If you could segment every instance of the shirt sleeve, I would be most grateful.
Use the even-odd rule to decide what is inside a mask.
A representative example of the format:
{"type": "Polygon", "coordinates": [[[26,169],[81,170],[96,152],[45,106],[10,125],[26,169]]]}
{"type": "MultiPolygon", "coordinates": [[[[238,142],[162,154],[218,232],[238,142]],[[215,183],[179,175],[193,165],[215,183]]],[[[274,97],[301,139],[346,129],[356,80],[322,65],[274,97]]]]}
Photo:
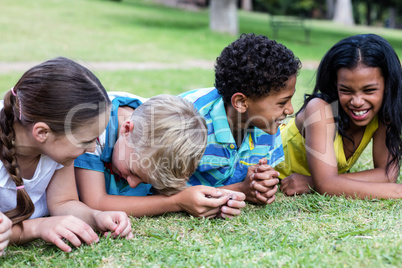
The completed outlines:
{"type": "Polygon", "coordinates": [[[99,155],[97,155],[89,153],[86,153],[82,155],[75,159],[74,164],[75,167],[80,168],[92,170],[102,172],[103,174],[104,170],[104,164],[101,160],[99,155]]]}

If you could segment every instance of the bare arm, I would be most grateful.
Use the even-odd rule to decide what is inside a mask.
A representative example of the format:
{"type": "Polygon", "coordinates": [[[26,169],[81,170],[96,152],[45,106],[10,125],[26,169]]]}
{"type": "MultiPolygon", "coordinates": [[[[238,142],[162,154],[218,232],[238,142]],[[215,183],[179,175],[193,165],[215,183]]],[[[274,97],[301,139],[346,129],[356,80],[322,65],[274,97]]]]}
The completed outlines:
{"type": "Polygon", "coordinates": [[[349,174],[338,175],[337,169],[337,165],[333,143],[335,132],[335,126],[330,106],[322,100],[316,99],[309,103],[305,110],[305,127],[305,135],[307,158],[315,188],[321,194],[326,193],[330,195],[343,195],[361,198],[402,198],[402,185],[394,183],[388,183],[384,182],[384,162],[380,158],[380,142],[378,142],[380,137],[376,137],[374,144],[376,152],[374,158],[376,169],[349,174]],[[382,178],[376,182],[371,182],[380,174],[382,178]]]}
{"type": "Polygon", "coordinates": [[[215,217],[220,211],[220,206],[224,205],[229,199],[229,194],[211,187],[201,186],[197,186],[189,187],[177,194],[172,196],[155,195],[147,196],[125,196],[111,195],[107,194],[105,184],[104,174],[100,172],[79,168],[75,168],[76,177],[78,188],[82,201],[92,208],[103,210],[119,210],[135,217],[159,215],[168,212],[174,212],[185,211],[194,216],[201,217],[215,217]]]}

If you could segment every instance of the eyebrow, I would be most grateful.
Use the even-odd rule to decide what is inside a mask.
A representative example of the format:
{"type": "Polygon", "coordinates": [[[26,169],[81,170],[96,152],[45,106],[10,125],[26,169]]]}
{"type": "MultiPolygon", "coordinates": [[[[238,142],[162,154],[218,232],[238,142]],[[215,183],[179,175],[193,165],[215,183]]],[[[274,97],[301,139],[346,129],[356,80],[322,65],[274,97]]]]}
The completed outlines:
{"type": "MultiPolygon", "coordinates": [[[[371,83],[373,84],[369,84],[362,87],[363,88],[367,88],[377,86],[379,86],[379,83],[371,83]]],[[[339,84],[339,87],[343,87],[349,89],[353,89],[345,85],[341,84],[339,84]]]]}

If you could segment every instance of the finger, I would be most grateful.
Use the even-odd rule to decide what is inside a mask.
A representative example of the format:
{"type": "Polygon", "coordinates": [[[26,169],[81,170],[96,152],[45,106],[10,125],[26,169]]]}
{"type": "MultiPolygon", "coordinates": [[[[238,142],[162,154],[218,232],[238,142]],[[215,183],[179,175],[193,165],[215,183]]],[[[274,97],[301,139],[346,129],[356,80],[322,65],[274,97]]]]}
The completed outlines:
{"type": "Polygon", "coordinates": [[[262,201],[266,203],[268,203],[268,202],[271,198],[273,196],[277,193],[278,187],[276,186],[274,187],[270,190],[264,193],[258,192],[257,194],[257,198],[262,201]]]}
{"type": "Polygon", "coordinates": [[[230,215],[235,216],[240,215],[241,211],[240,209],[236,209],[231,207],[226,206],[222,206],[221,208],[221,212],[222,212],[227,215],[230,215]]]}
{"type": "Polygon", "coordinates": [[[267,164],[267,159],[265,158],[261,158],[259,161],[259,165],[263,165],[267,164]]]}
{"type": "Polygon", "coordinates": [[[125,222],[119,223],[119,228],[118,226],[120,236],[123,237],[124,237],[131,233],[132,229],[131,227],[131,223],[128,219],[124,221],[125,222]]]}
{"type": "Polygon", "coordinates": [[[229,195],[224,195],[216,198],[210,197],[206,197],[206,199],[204,203],[203,201],[204,206],[211,208],[214,208],[219,207],[225,204],[229,199],[230,198],[229,195]]]}
{"type": "Polygon", "coordinates": [[[7,239],[0,242],[0,252],[3,252],[4,250],[7,246],[9,242],[9,239],[7,239]]]}
{"type": "Polygon", "coordinates": [[[80,246],[81,242],[81,240],[87,244],[91,244],[99,241],[98,235],[95,232],[90,226],[83,221],[79,219],[74,217],[72,222],[67,226],[68,233],[61,234],[61,236],[66,238],[68,240],[75,246],[80,246]],[[77,242],[76,238],[79,240],[80,243],[77,242]],[[79,239],[75,236],[77,236],[81,239],[79,239]]]}
{"type": "Polygon", "coordinates": [[[274,194],[267,202],[269,204],[273,203],[276,197],[274,194]]]}
{"type": "Polygon", "coordinates": [[[256,179],[255,181],[257,182],[254,184],[254,188],[257,187],[257,183],[258,184],[264,187],[268,187],[271,188],[276,185],[280,182],[279,179],[275,178],[273,179],[262,180],[256,179]]]}
{"type": "Polygon", "coordinates": [[[203,213],[197,216],[200,217],[209,218],[213,218],[217,216],[217,215],[220,211],[220,207],[214,207],[216,208],[212,208],[207,210],[203,213]]]}
{"type": "Polygon", "coordinates": [[[228,207],[240,209],[245,207],[246,205],[247,204],[243,201],[230,200],[228,201],[226,206],[228,207]]]}
{"type": "Polygon", "coordinates": [[[52,243],[55,245],[63,251],[69,253],[67,252],[71,252],[71,247],[66,244],[59,236],[58,238],[55,234],[55,237],[51,240],[51,244],[52,243]]]}
{"type": "Polygon", "coordinates": [[[222,191],[217,189],[213,187],[205,187],[202,191],[202,193],[206,196],[216,198],[222,197],[224,195],[222,191]]]}
{"type": "Polygon", "coordinates": [[[270,170],[266,171],[260,171],[256,173],[252,174],[255,175],[252,177],[256,180],[265,180],[274,179],[278,178],[278,172],[274,170],[270,170]]]}
{"type": "Polygon", "coordinates": [[[273,170],[272,166],[265,164],[261,165],[259,165],[257,169],[258,172],[270,171],[274,171],[274,168],[273,170]]]}
{"type": "Polygon", "coordinates": [[[134,238],[134,234],[130,231],[128,234],[128,235],[125,236],[126,239],[129,240],[134,238]]]}

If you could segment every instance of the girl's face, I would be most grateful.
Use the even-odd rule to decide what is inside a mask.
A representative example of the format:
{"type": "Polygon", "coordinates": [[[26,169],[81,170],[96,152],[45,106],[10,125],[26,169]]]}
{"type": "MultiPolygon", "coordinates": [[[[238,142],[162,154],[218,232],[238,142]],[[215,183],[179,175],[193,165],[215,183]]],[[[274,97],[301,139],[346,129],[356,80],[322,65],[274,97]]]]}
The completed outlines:
{"type": "Polygon", "coordinates": [[[65,135],[52,135],[46,148],[44,153],[57,162],[65,166],[68,166],[72,164],[75,158],[87,152],[94,152],[96,147],[96,140],[99,135],[105,130],[109,117],[109,109],[99,116],[92,119],[87,125],[80,127],[65,135]]]}
{"type": "Polygon", "coordinates": [[[384,79],[379,68],[370,67],[360,64],[356,68],[352,69],[342,68],[337,71],[337,87],[340,104],[343,109],[351,120],[351,126],[362,127],[367,125],[375,116],[379,111],[382,105],[384,92],[384,79]]]}

